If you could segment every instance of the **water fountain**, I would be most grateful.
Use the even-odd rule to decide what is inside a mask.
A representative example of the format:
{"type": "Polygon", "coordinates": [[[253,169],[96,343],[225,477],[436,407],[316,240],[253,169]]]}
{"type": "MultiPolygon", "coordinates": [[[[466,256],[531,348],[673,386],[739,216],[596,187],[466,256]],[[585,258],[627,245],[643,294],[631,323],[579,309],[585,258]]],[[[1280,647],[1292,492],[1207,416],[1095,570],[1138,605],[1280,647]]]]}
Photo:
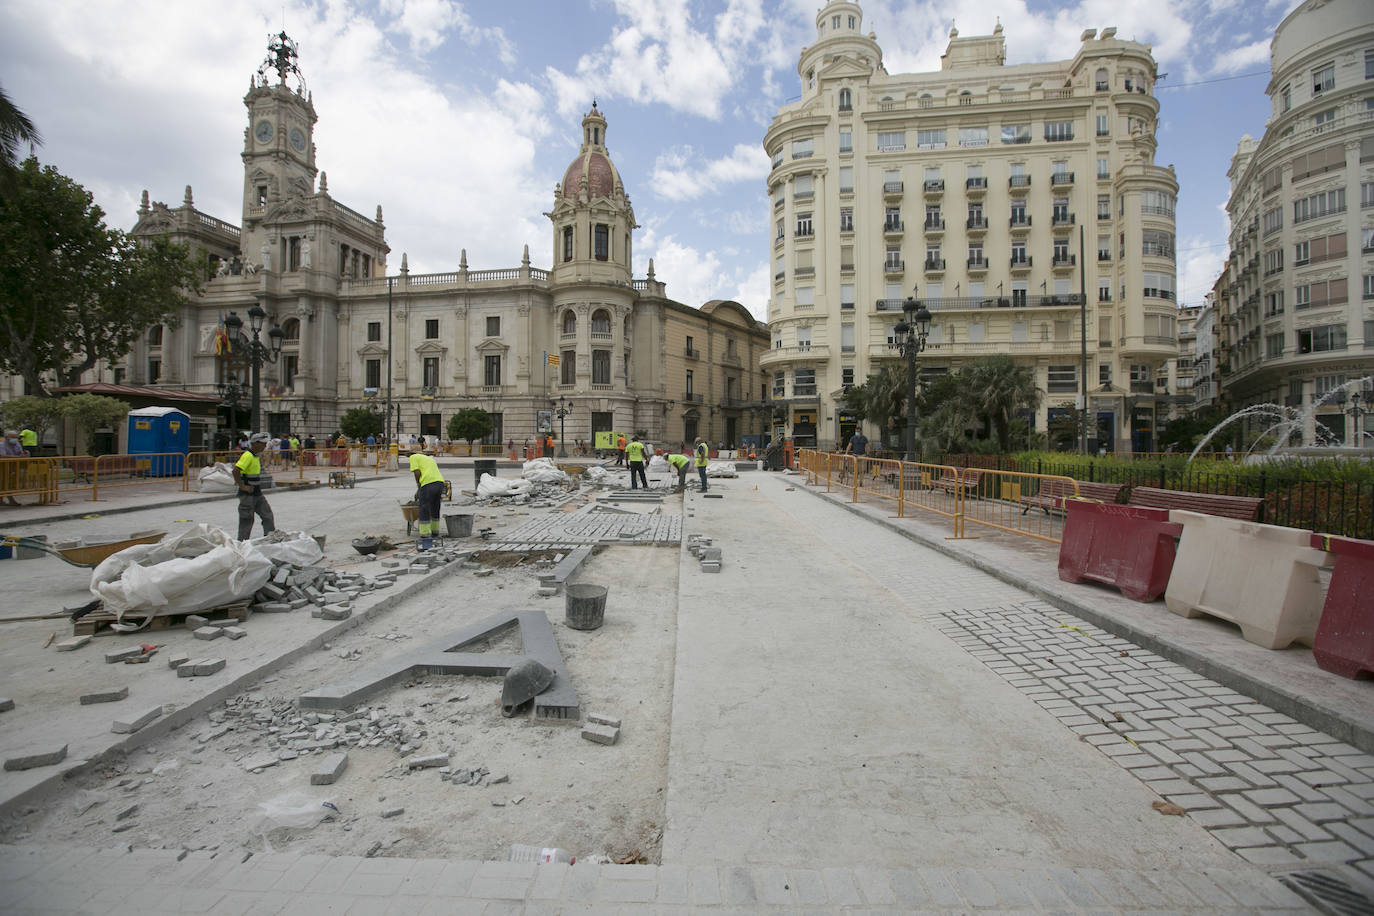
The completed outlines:
{"type": "MultiPolygon", "coordinates": [[[[1374,376],[1367,376],[1345,382],[1305,408],[1290,407],[1269,403],[1249,406],[1230,415],[1210,429],[1189,456],[1190,463],[1220,431],[1237,422],[1259,417],[1273,421],[1242,451],[1242,459],[1271,460],[1275,458],[1296,456],[1325,458],[1346,457],[1369,459],[1374,456],[1374,434],[1368,427],[1358,432],[1355,447],[1346,447],[1322,423],[1315,423],[1316,446],[1296,447],[1288,444],[1294,432],[1299,432],[1314,420],[1318,408],[1336,403],[1345,404],[1347,390],[1356,388],[1367,389],[1374,376]],[[1266,441],[1272,441],[1263,452],[1258,451],[1266,441]]],[[[1352,415],[1352,421],[1358,423],[1358,415],[1352,415]]]]}

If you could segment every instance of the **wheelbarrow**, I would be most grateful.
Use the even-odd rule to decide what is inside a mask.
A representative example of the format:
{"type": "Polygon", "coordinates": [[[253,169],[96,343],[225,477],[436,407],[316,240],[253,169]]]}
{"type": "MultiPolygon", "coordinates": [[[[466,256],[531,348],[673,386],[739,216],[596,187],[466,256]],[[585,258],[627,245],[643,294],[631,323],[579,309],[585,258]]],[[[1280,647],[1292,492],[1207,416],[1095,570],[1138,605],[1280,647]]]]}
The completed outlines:
{"type": "Polygon", "coordinates": [[[406,537],[411,536],[414,526],[418,520],[418,506],[415,502],[401,503],[401,508],[406,524],[406,537]]]}
{"type": "Polygon", "coordinates": [[[136,532],[128,538],[109,541],[98,541],[90,542],[83,540],[65,544],[61,542],[50,545],[45,541],[27,537],[10,535],[0,535],[0,543],[9,547],[27,548],[51,555],[70,565],[85,568],[94,568],[110,556],[129,547],[142,544],[154,544],[160,542],[167,532],[159,531],[136,532]]]}

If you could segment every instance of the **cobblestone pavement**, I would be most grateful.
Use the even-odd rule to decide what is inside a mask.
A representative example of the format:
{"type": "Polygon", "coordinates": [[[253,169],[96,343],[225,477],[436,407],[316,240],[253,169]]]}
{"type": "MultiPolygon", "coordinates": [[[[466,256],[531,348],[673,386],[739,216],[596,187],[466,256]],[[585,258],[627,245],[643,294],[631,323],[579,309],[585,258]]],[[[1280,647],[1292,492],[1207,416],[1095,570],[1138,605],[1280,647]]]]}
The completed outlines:
{"type": "Polygon", "coordinates": [[[940,630],[1081,737],[1098,748],[1246,860],[1268,868],[1350,866],[1344,877],[1374,892],[1374,758],[1232,690],[1041,602],[1027,602],[997,608],[943,612],[940,630]]]}
{"type": "Polygon", "coordinates": [[[797,869],[761,867],[567,865],[322,856],[302,854],[259,855],[249,859],[165,850],[0,847],[0,887],[6,888],[5,912],[12,916],[80,913],[155,916],[162,914],[214,913],[218,916],[249,914],[396,914],[400,916],[515,913],[842,912],[936,912],[1041,913],[1193,912],[1210,914],[1308,912],[1301,899],[1275,882],[1252,882],[1226,870],[1150,872],[1077,868],[1031,870],[971,868],[831,868],[797,869]]]}
{"type": "Polygon", "coordinates": [[[625,513],[600,511],[595,504],[569,514],[555,513],[539,514],[485,548],[491,550],[567,549],[579,546],[616,543],[665,545],[679,543],[682,538],[682,516],[641,512],[625,513]]]}

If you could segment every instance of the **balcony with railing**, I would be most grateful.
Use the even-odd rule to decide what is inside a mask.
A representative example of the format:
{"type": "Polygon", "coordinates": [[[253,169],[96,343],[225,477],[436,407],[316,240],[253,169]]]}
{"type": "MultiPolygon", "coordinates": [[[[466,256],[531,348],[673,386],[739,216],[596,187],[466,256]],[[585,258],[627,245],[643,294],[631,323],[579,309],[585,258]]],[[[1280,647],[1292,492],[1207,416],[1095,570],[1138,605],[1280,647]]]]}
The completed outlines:
{"type": "MultiPolygon", "coordinates": [[[[945,297],[923,298],[918,301],[932,311],[968,311],[999,308],[1023,309],[1028,308],[1054,308],[1077,307],[1083,298],[1077,294],[1062,294],[1020,298],[1004,297],[945,297]]],[[[875,310],[881,312],[902,312],[904,299],[878,299],[875,303],[875,310]]]]}
{"type": "Polygon", "coordinates": [[[987,177],[971,177],[966,179],[965,186],[966,192],[980,194],[986,191],[987,187],[987,177]]]}
{"type": "Polygon", "coordinates": [[[988,227],[988,222],[986,218],[982,216],[971,216],[966,221],[966,229],[971,233],[985,233],[988,227]]]}
{"type": "Polygon", "coordinates": [[[1068,269],[1076,266],[1076,255],[1067,253],[1056,253],[1052,259],[1052,268],[1056,270],[1068,269]]]}
{"type": "Polygon", "coordinates": [[[1008,181],[1008,187],[1012,193],[1024,193],[1028,191],[1031,185],[1032,180],[1030,175],[1012,175],[1008,181]]]}
{"type": "Polygon", "coordinates": [[[1132,380],[1129,384],[1129,389],[1132,394],[1153,394],[1153,386],[1149,380],[1132,380]]]}
{"type": "Polygon", "coordinates": [[[1023,273],[1029,271],[1033,264],[1033,257],[1028,256],[1022,257],[1012,257],[1010,260],[1010,269],[1012,273],[1023,273]]]}
{"type": "Polygon", "coordinates": [[[885,181],[883,184],[883,193],[885,197],[901,197],[904,191],[904,182],[900,181],[885,181]]]}
{"type": "Polygon", "coordinates": [[[893,238],[902,236],[904,232],[904,225],[902,220],[885,220],[883,226],[883,232],[886,237],[893,238]]]}
{"type": "Polygon", "coordinates": [[[687,346],[684,350],[684,357],[689,360],[700,360],[700,350],[693,348],[687,346]]]}
{"type": "Polygon", "coordinates": [[[973,257],[969,257],[966,262],[966,269],[970,274],[981,273],[985,273],[988,269],[988,262],[982,255],[973,257]]]}
{"type": "Polygon", "coordinates": [[[943,273],[946,268],[946,260],[942,258],[927,258],[924,262],[924,271],[927,273],[943,273]]]}
{"type": "Polygon", "coordinates": [[[888,275],[899,275],[904,273],[904,261],[900,259],[887,259],[884,263],[884,273],[888,275]]]}
{"type": "Polygon", "coordinates": [[[1022,234],[1028,231],[1032,225],[1032,216],[1023,214],[1019,216],[1012,216],[1009,220],[1010,231],[1014,234],[1022,234]]]}
{"type": "Polygon", "coordinates": [[[815,266],[799,266],[794,268],[793,275],[799,278],[814,277],[815,273],[815,266]]]}
{"type": "Polygon", "coordinates": [[[1052,219],[1052,228],[1067,228],[1073,226],[1076,221],[1075,213],[1059,211],[1053,214],[1052,219]]]}
{"type": "Polygon", "coordinates": [[[1055,188],[1066,187],[1072,186],[1075,181],[1075,173],[1068,171],[1053,171],[1051,175],[1051,186],[1055,188]]]}
{"type": "Polygon", "coordinates": [[[923,181],[923,192],[927,195],[937,196],[943,193],[945,189],[945,183],[943,179],[931,179],[923,181]]]}
{"type": "Polygon", "coordinates": [[[927,218],[923,224],[924,231],[928,234],[936,234],[943,233],[946,227],[946,223],[944,219],[927,218]]]}

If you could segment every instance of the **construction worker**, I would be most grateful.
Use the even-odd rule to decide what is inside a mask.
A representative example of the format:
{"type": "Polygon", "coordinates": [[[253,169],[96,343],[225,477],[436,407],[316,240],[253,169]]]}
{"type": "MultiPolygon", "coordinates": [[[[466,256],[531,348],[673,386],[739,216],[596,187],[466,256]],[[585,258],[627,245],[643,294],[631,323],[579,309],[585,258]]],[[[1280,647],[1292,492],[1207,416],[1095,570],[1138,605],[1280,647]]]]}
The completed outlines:
{"type": "Polygon", "coordinates": [[[625,462],[627,441],[623,434],[618,434],[617,443],[617,451],[616,466],[622,466],[625,462]]]}
{"type": "Polygon", "coordinates": [[[697,438],[695,442],[695,462],[700,478],[700,492],[706,492],[708,488],[707,483],[707,467],[709,459],[709,448],[705,441],[701,438],[697,438]]]}
{"type": "Polygon", "coordinates": [[[648,490],[648,485],[645,470],[645,447],[636,433],[626,447],[624,453],[629,465],[632,490],[638,488],[638,481],[642,481],[644,488],[648,490]]]}
{"type": "Polygon", "coordinates": [[[418,509],[419,550],[430,550],[433,545],[433,538],[439,534],[440,505],[444,490],[444,480],[436,461],[431,457],[419,451],[408,456],[409,467],[416,481],[417,489],[415,499],[418,509]]]}
{"type": "Polygon", "coordinates": [[[678,453],[672,453],[666,456],[666,460],[670,467],[678,473],[678,482],[676,488],[679,491],[685,490],[685,485],[686,477],[691,461],[686,455],[678,453]]]}
{"type": "Polygon", "coordinates": [[[250,538],[254,513],[261,519],[264,536],[275,530],[274,517],[270,506],[262,493],[261,481],[262,471],[260,458],[270,439],[268,433],[258,432],[249,437],[247,449],[243,452],[234,466],[233,475],[239,497],[238,512],[238,539],[242,541],[250,538]]]}
{"type": "Polygon", "coordinates": [[[20,431],[20,443],[22,447],[32,455],[38,444],[38,438],[36,432],[29,428],[25,428],[20,431]]]}

